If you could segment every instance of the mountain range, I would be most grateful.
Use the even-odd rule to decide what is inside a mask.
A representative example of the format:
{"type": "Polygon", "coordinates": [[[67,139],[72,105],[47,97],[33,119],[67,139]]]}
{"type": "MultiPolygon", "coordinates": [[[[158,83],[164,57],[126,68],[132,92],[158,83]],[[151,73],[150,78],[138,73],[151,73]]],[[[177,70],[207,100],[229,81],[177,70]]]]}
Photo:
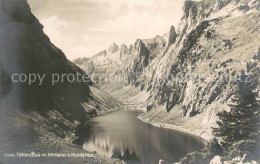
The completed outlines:
{"type": "Polygon", "coordinates": [[[209,140],[213,137],[211,127],[214,127],[217,119],[216,114],[220,111],[229,109],[228,105],[234,95],[234,90],[238,86],[240,81],[245,82],[250,82],[252,90],[259,91],[259,62],[260,46],[257,40],[260,38],[259,31],[260,29],[259,18],[260,1],[256,0],[206,0],[204,1],[186,1],[183,9],[184,14],[178,27],[176,28],[172,26],[166,34],[149,39],[137,39],[135,43],[129,46],[123,45],[119,46],[114,43],[106,50],[104,50],[90,58],[80,58],[73,61],[90,75],[99,88],[109,93],[115,97],[126,103],[133,103],[146,112],[140,118],[145,121],[155,125],[178,129],[200,136],[205,139],[209,140]],[[95,75],[122,76],[126,79],[119,81],[107,81],[102,78],[97,79],[95,75]]]}

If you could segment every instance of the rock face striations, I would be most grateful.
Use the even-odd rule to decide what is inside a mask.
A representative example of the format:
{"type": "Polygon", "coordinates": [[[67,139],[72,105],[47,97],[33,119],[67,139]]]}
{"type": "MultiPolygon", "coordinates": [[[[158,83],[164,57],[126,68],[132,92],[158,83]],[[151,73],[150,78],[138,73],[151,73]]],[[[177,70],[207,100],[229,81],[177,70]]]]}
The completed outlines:
{"type": "Polygon", "coordinates": [[[170,127],[178,127],[183,128],[187,131],[203,137],[208,140],[212,134],[211,127],[215,125],[217,111],[228,109],[227,103],[230,103],[233,92],[236,87],[250,78],[250,88],[254,90],[259,90],[259,54],[259,34],[260,26],[258,22],[260,11],[260,2],[257,0],[207,0],[199,2],[186,1],[183,9],[184,14],[178,28],[171,27],[170,32],[162,36],[157,36],[151,39],[141,40],[137,40],[135,44],[127,48],[124,44],[120,49],[121,54],[108,54],[101,59],[95,56],[87,61],[83,59],[75,63],[88,72],[90,63],[93,63],[90,73],[97,73],[99,72],[116,75],[120,73],[126,75],[126,82],[122,83],[101,82],[97,80],[99,86],[116,96],[123,97],[122,95],[126,95],[128,101],[140,99],[140,95],[146,98],[142,99],[143,107],[147,107],[147,112],[141,118],[145,121],[157,124],[164,124],[170,127]]]}

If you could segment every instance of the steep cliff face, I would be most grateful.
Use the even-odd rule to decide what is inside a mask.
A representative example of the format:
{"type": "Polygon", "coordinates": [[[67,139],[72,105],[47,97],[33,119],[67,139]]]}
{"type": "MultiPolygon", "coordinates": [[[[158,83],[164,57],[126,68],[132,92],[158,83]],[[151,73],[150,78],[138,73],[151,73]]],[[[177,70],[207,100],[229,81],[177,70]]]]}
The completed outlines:
{"type": "Polygon", "coordinates": [[[166,54],[165,58],[172,60],[165,63],[161,73],[165,75],[167,80],[163,81],[158,85],[153,82],[154,90],[154,97],[151,101],[152,106],[157,109],[149,112],[143,118],[148,120],[152,118],[152,121],[170,124],[177,125],[193,130],[196,134],[207,138],[210,133],[211,126],[214,126],[216,119],[215,115],[218,111],[226,109],[234,90],[240,80],[244,81],[246,77],[250,78],[251,88],[259,90],[259,62],[254,59],[259,47],[256,38],[259,38],[259,24],[255,22],[259,16],[259,11],[257,8],[258,1],[204,1],[202,2],[186,2],[185,7],[185,13],[179,28],[177,40],[166,54]],[[243,10],[244,5],[250,6],[247,11],[243,10]]]}
{"type": "MultiPolygon", "coordinates": [[[[160,36],[147,40],[141,40],[145,44],[140,44],[148,50],[139,51],[134,48],[135,52],[126,59],[127,62],[110,62],[110,65],[117,65],[112,69],[104,64],[97,61],[94,56],[91,60],[100,68],[95,70],[103,70],[107,72],[117,73],[122,72],[127,75],[131,72],[137,73],[139,76],[127,76],[128,84],[123,84],[131,88],[138,87],[139,93],[132,94],[133,89],[128,90],[124,93],[119,94],[119,96],[127,94],[130,101],[132,97],[146,91],[148,94],[144,100],[143,107],[147,105],[147,112],[140,117],[145,121],[153,123],[158,125],[163,124],[169,127],[181,127],[192,133],[203,137],[208,140],[211,136],[211,127],[216,123],[216,113],[221,110],[228,109],[227,105],[230,101],[234,90],[237,86],[247,82],[251,89],[259,91],[259,44],[257,40],[260,38],[259,10],[260,2],[257,0],[206,0],[197,2],[190,1],[186,1],[183,9],[184,14],[177,30],[172,27],[169,33],[161,37],[160,36]]],[[[128,87],[122,87],[122,85],[116,85],[112,90],[123,90],[128,87]]],[[[113,84],[108,83],[100,85],[105,89],[110,89],[113,84]]],[[[120,91],[115,91],[115,97],[120,91]]],[[[138,46],[138,40],[134,47],[138,46]]],[[[85,68],[83,63],[80,67],[85,68]]],[[[104,63],[109,60],[104,59],[104,63]]]]}
{"type": "Polygon", "coordinates": [[[121,104],[117,100],[105,93],[97,89],[90,79],[84,81],[70,80],[59,81],[53,85],[53,74],[69,74],[73,75],[80,74],[80,78],[84,76],[85,72],[67,59],[61,50],[51,43],[49,38],[43,32],[43,27],[31,12],[30,8],[26,0],[1,0],[0,3],[0,94],[0,110],[1,116],[0,120],[1,124],[0,128],[2,132],[0,136],[1,141],[0,154],[11,149],[15,149],[18,144],[19,150],[35,142],[42,142],[43,146],[49,146],[47,141],[43,141],[39,138],[37,138],[37,134],[46,135],[54,134],[62,138],[68,136],[72,137],[75,126],[80,122],[83,123],[88,117],[96,115],[103,112],[118,108],[121,104]],[[33,74],[45,77],[41,85],[39,79],[31,84],[27,82],[15,82],[11,80],[13,74],[17,75],[15,80],[18,80],[18,75],[24,74],[23,80],[33,74]],[[29,140],[32,135],[34,136],[31,143],[23,140],[29,140]],[[7,145],[14,142],[18,142],[12,146],[7,145]],[[20,121],[24,124],[19,123],[19,127],[15,125],[20,121]],[[12,131],[9,127],[13,127],[12,131]],[[16,119],[18,121],[11,121],[16,119]]]}

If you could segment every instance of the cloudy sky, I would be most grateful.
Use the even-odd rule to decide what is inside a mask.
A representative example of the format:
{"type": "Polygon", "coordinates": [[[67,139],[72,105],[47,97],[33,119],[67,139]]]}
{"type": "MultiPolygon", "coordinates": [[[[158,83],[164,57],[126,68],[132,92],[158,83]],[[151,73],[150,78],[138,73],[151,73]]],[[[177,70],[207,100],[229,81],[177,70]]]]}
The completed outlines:
{"type": "Polygon", "coordinates": [[[134,43],[137,38],[144,39],[153,37],[157,35],[162,35],[169,31],[171,25],[177,26],[181,16],[182,16],[182,7],[185,0],[27,0],[31,6],[32,11],[44,26],[44,30],[54,44],[63,50],[67,57],[71,60],[80,57],[91,57],[102,50],[106,49],[114,42],[120,45],[124,43],[127,45],[134,43]]]}

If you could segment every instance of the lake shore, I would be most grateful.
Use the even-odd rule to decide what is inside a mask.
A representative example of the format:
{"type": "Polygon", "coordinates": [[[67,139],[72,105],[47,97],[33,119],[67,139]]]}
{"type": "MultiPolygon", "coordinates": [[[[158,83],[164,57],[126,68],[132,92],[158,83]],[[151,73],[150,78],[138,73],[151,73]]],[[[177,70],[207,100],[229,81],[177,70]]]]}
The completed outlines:
{"type": "Polygon", "coordinates": [[[164,123],[156,122],[147,118],[143,117],[144,115],[143,116],[142,114],[138,116],[139,119],[146,123],[148,123],[152,125],[157,127],[171,129],[186,133],[199,137],[208,143],[212,139],[212,135],[208,132],[204,131],[193,131],[189,129],[181,127],[181,126],[174,125],[172,124],[168,124],[164,123]]]}

